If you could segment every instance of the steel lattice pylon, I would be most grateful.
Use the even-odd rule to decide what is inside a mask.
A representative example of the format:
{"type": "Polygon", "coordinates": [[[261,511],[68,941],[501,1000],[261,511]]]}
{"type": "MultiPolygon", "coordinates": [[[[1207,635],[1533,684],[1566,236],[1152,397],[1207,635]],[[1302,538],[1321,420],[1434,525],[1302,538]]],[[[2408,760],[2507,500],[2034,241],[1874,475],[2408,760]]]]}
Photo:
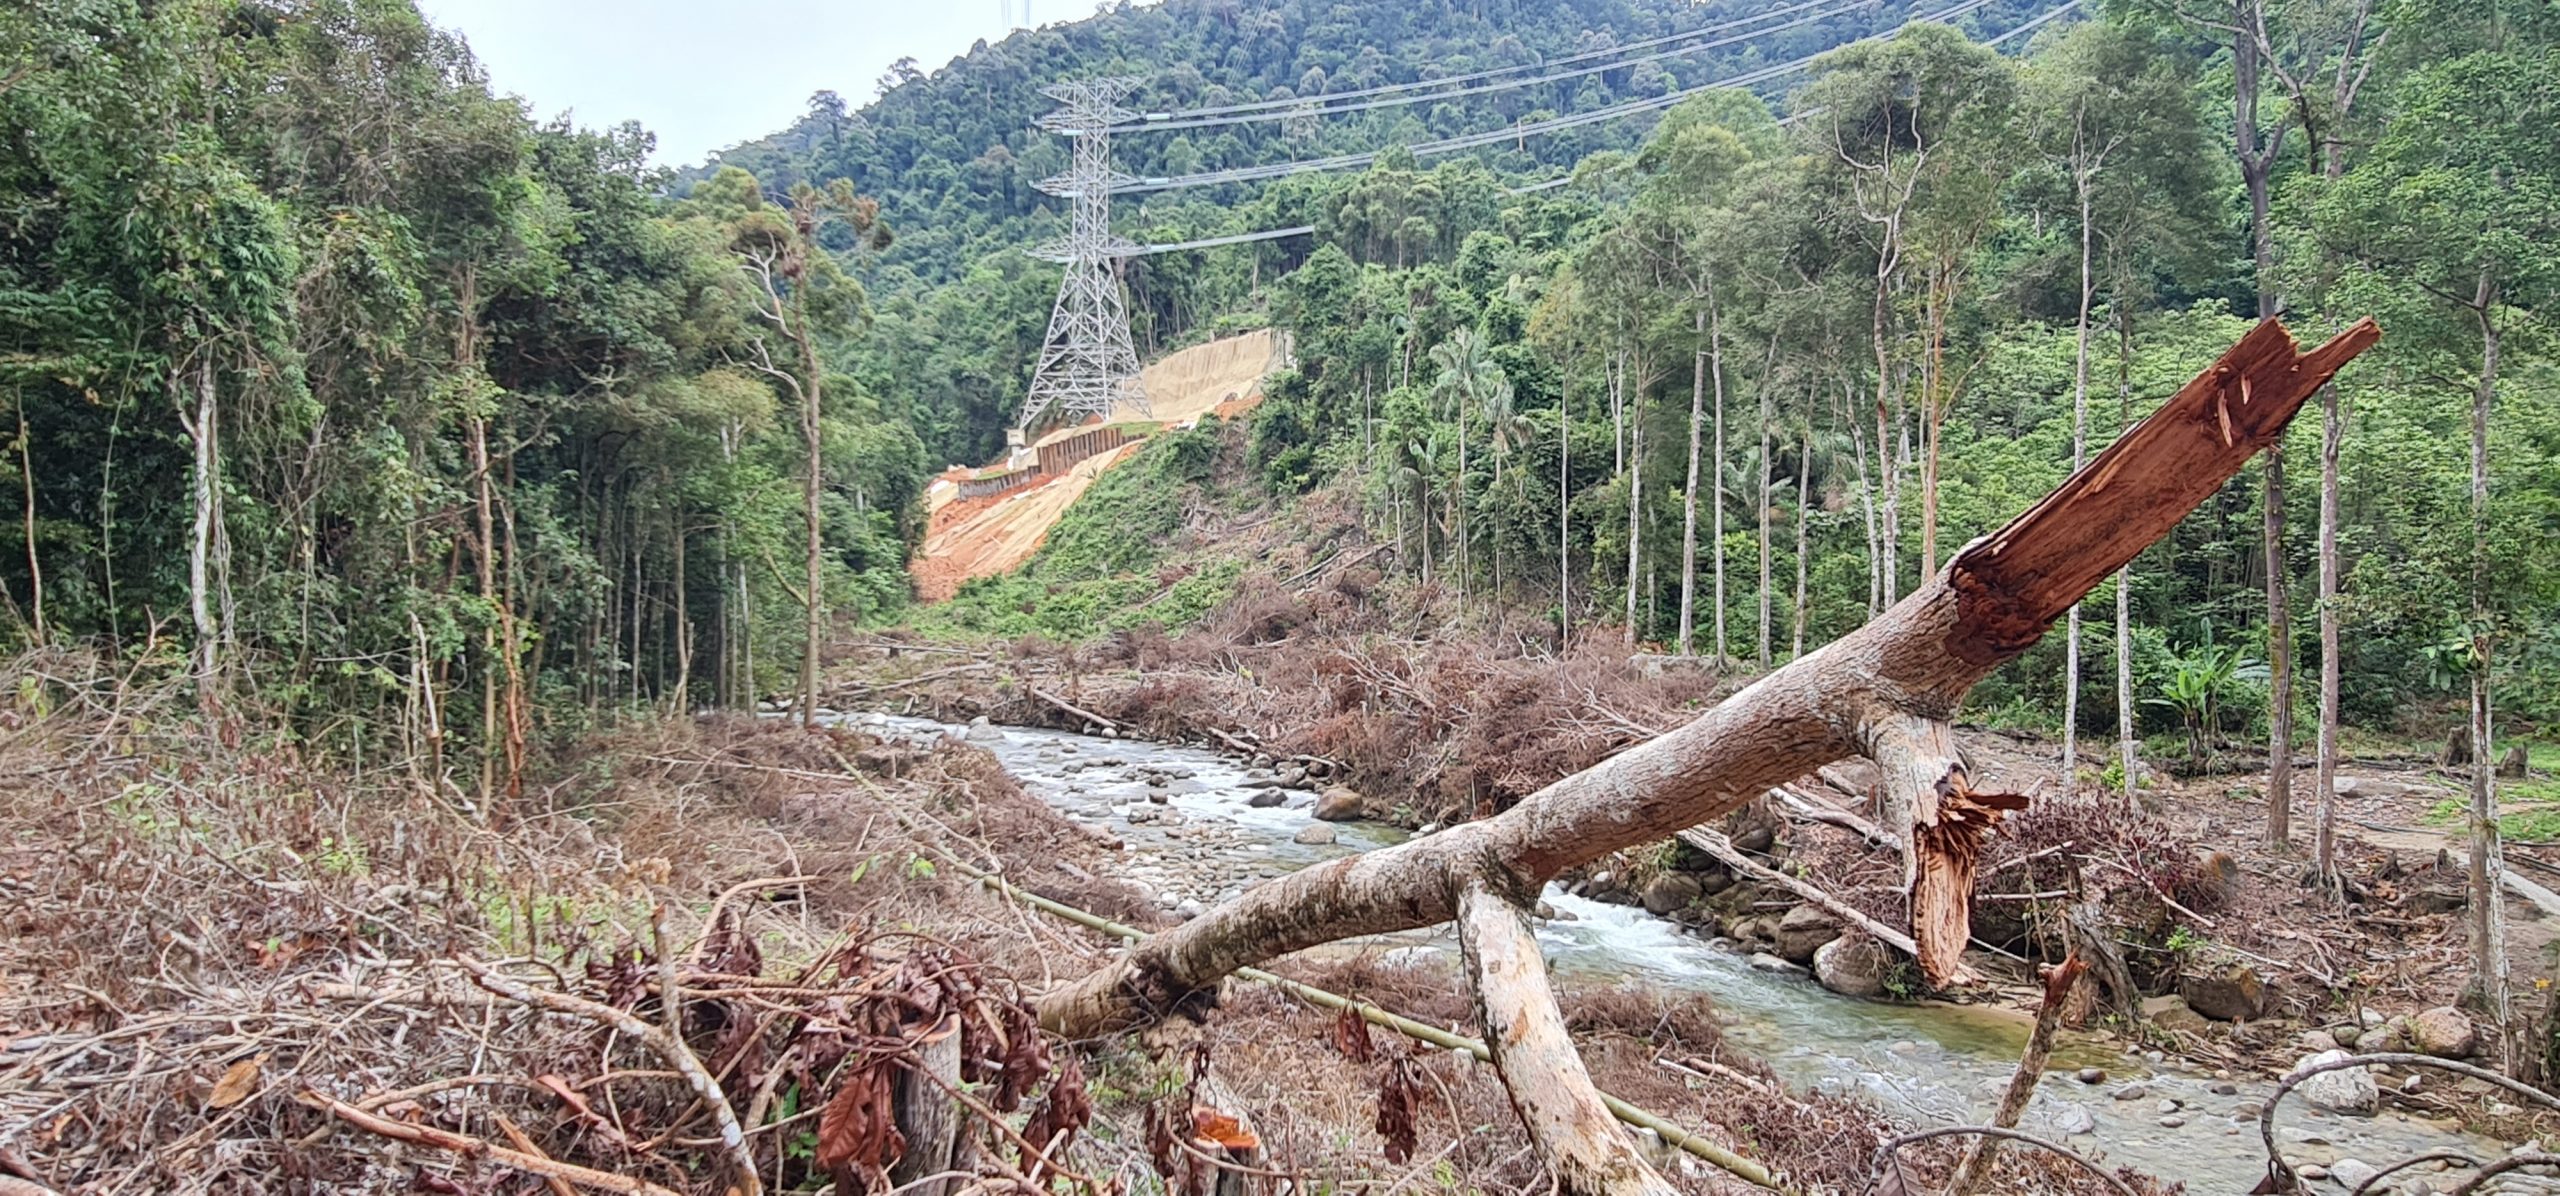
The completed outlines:
{"type": "Polygon", "coordinates": [[[1035,255],[1065,263],[1065,268],[1044,343],[1017,428],[1025,432],[1053,407],[1069,423],[1093,414],[1106,418],[1123,405],[1148,415],[1116,265],[1137,247],[1110,232],[1109,201],[1114,186],[1131,180],[1111,167],[1110,126],[1135,116],[1117,103],[1135,84],[1125,77],[1060,82],[1042,89],[1063,107],[1041,118],[1041,128],[1075,138],[1070,172],[1040,182],[1039,189],[1072,201],[1069,234],[1034,251],[1035,255]]]}

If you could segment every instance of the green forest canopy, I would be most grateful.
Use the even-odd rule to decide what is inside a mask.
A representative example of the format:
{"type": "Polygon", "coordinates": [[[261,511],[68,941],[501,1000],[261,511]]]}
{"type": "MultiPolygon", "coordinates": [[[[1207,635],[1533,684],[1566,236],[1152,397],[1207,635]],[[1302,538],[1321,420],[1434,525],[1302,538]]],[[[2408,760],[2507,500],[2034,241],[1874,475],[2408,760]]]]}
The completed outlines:
{"type": "MultiPolygon", "coordinates": [[[[1060,139],[1030,128],[1050,78],[1136,73],[1150,108],[1316,93],[1546,59],[1769,4],[1355,5],[1178,0],[1015,35],[930,75],[903,69],[859,112],[823,93],[794,127],[680,176],[646,167],[646,132],[534,122],[404,0],[84,2],[0,12],[0,137],[0,377],[11,399],[0,570],[18,637],[224,646],[240,693],[318,739],[370,722],[423,747],[494,741],[519,693],[548,727],[633,704],[749,703],[796,667],[799,430],[782,394],[789,361],[740,262],[797,237],[842,255],[789,282],[818,292],[827,602],[845,619],[899,618],[926,477],[995,452],[1038,348],[1056,275],[1022,250],[1057,228],[1059,207],[1030,185],[1065,165],[1060,139]],[[791,188],[842,179],[878,202],[888,245],[832,220],[791,221],[791,188]]],[[[1314,237],[1137,260],[1127,278],[1145,348],[1271,322],[1294,332],[1297,362],[1238,439],[1265,494],[1344,487],[1407,575],[1580,628],[1632,618],[1636,637],[1771,659],[1837,635],[2068,472],[2076,421],[2097,445],[2234,339],[2266,296],[2306,331],[2375,313],[2390,335],[2343,383],[2341,659],[2351,720],[2387,727],[2452,694],[2485,659],[2510,715],[2553,718],[2560,415],[2549,318],[2560,275],[2560,22],[2545,5],[2394,0],[2351,37],[2348,2],[2267,0],[2275,56],[2252,90],[2269,214],[2259,227],[2230,141],[2238,82],[2231,39],[2161,3],[2118,3],[1995,54],[1940,26],[1843,49],[1774,100],[1710,91],[1654,123],[1606,123],[1487,154],[1163,195],[1124,208],[1121,233],[1158,241],[1310,223],[1314,237]],[[2468,434],[2475,402],[2490,415],[2486,620],[2473,617],[2468,434]],[[1571,170],[1569,186],[1516,194],[1507,188],[1571,170]]],[[[1649,95],[1888,30],[1908,9],[1888,4],[1719,52],[1472,100],[1219,133],[1122,137],[1124,170],[1163,174],[1375,148],[1649,95]]],[[[2129,577],[2137,699],[2218,643],[2265,655],[2261,488],[2235,483],[2129,577]]],[[[940,625],[985,633],[1089,632],[1094,593],[1145,573],[1055,560],[964,596],[940,625]]],[[[2319,427],[2303,419],[2288,449],[2297,483],[2280,574],[2310,603],[2319,427]]],[[[1983,693],[2018,718],[2058,716],[2059,635],[1983,693]]],[[[2083,651],[2093,677],[2113,669],[2113,635],[2093,632],[2083,651]]],[[[2041,8],[2004,2],[1974,18],[1997,32],[2041,8]]],[[[2078,706],[2092,732],[2115,726],[2110,691],[2078,706]]],[[[1131,476],[1201,485],[1192,461],[1131,476]]],[[[2223,717],[2259,716],[2244,686],[2223,717]]]]}

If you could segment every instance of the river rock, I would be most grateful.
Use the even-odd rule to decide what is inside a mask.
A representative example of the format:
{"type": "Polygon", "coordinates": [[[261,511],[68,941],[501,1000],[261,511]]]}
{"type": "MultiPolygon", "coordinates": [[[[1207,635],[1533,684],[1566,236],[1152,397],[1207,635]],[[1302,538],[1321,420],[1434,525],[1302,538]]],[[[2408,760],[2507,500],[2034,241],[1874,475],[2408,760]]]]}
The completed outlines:
{"type": "Polygon", "coordinates": [[[2342,1045],[2341,1039],[2330,1031],[2314,1029],[2304,1032],[2299,1039],[2300,1046],[2307,1052],[2314,1053],[2339,1049],[2342,1045]]]}
{"type": "Polygon", "coordinates": [[[2418,1013],[2408,1022],[2412,1044],[2418,1051],[2441,1058],[2456,1059],[2470,1055],[2478,1046],[2478,1037],[2475,1026],[2466,1015],[2450,1007],[2438,1007],[2418,1013]]]}
{"type": "Polygon", "coordinates": [[[2103,1083],[2108,1079],[2108,1073],[2098,1067],[2082,1067],[2076,1074],[2076,1078],[2085,1085],[2095,1085],[2103,1083]]]}
{"type": "Polygon", "coordinates": [[[1701,886],[1702,893],[1707,896],[1713,896],[1730,888],[1735,882],[1731,875],[1719,871],[1698,873],[1697,878],[1701,886]]]}
{"type": "Polygon", "coordinates": [[[2113,1099],[2120,1101],[2131,1101],[2149,1098],[2150,1090],[2146,1084],[2132,1083],[2119,1088],[2112,1095],[2113,1099]]]}
{"type": "Polygon", "coordinates": [[[1319,797],[1313,815],[1321,821],[1334,822],[1356,821],[1363,816],[1365,801],[1361,794],[1347,786],[1334,786],[1323,791],[1319,797]]]}
{"type": "Polygon", "coordinates": [[[1277,778],[1281,785],[1293,788],[1303,786],[1307,779],[1306,769],[1295,764],[1290,764],[1278,769],[1277,778]]]}
{"type": "Polygon", "coordinates": [[[1339,840],[1336,829],[1331,825],[1323,823],[1316,823],[1302,829],[1293,836],[1294,843],[1310,845],[1333,845],[1339,840]]]}
{"type": "Polygon", "coordinates": [[[2093,1135],[2097,1129],[2097,1121],[2093,1113],[2080,1105],[2067,1105],[2056,1111],[2051,1120],[2052,1129],[2064,1136],[2093,1135]]]}
{"type": "Polygon", "coordinates": [[[2367,1030],[2359,1039],[2358,1052],[2368,1054],[2404,1052],[2411,1049],[2413,1036],[2409,1020],[2406,1016],[2394,1015],[2377,1027],[2367,1030]]]}
{"type": "MultiPolygon", "coordinates": [[[[2304,1080],[2297,1089],[2306,1102],[2316,1107],[2342,1113],[2368,1115],[2376,1111],[2379,1104],[2379,1088],[2369,1070],[2360,1066],[2323,1072],[2304,1080]]],[[[2294,1067],[2293,1074],[2298,1074],[2309,1067],[2341,1061],[2351,1057],[2343,1050],[2334,1050],[2303,1057],[2294,1067]]]]}
{"type": "Polygon", "coordinates": [[[1641,898],[1644,909],[1656,915],[1666,915],[1686,908],[1699,899],[1702,894],[1702,887],[1695,875],[1679,872],[1664,872],[1654,877],[1645,887],[1641,898]]]}
{"type": "MultiPolygon", "coordinates": [[[[2329,1166],[2329,1175],[2345,1190],[2352,1193],[2362,1188],[2380,1173],[2378,1168],[2359,1159],[2348,1157],[2337,1160],[2329,1166]]],[[[2369,1196],[2375,1193],[2389,1191],[2387,1187],[2366,1189],[2369,1196]]]]}
{"type": "Polygon", "coordinates": [[[972,724],[965,737],[968,742],[981,745],[997,745],[1005,742],[1005,734],[1001,729],[983,721],[972,724]]]}
{"type": "Polygon", "coordinates": [[[1153,804],[1169,804],[1172,794],[1168,789],[1152,788],[1146,793],[1146,799],[1153,804]]]}
{"type": "Polygon", "coordinates": [[[1765,826],[1756,826],[1744,830],[1732,839],[1733,845],[1740,850],[1752,852],[1765,852],[1773,846],[1775,841],[1774,830],[1765,826]]]}
{"type": "Polygon", "coordinates": [[[1806,969],[1795,963],[1767,953],[1753,953],[1747,960],[1749,966],[1755,970],[1778,974],[1801,975],[1806,969]]]}
{"type": "Polygon", "coordinates": [[[1782,916],[1773,935],[1775,954],[1796,964],[1810,964],[1817,949],[1840,936],[1839,924],[1828,913],[1810,904],[1792,907],[1782,916]]]}
{"type": "Polygon", "coordinates": [[[2255,1020],[2265,1015],[2268,994],[2265,985],[2253,967],[2238,959],[2220,959],[2208,964],[2202,972],[2181,976],[2178,991],[2192,1010],[2208,1018],[2226,1022],[2255,1020]]]}
{"type": "Polygon", "coordinates": [[[1278,807],[1286,801],[1288,796],[1285,791],[1274,788],[1257,790],[1247,801],[1247,805],[1252,808],[1263,809],[1278,807]]]}
{"type": "Polygon", "coordinates": [[[1884,976],[1892,961],[1885,948],[1864,936],[1842,936],[1822,945],[1813,953],[1812,966],[1816,980],[1826,989],[1851,997],[1872,998],[1884,992],[1884,976]]]}

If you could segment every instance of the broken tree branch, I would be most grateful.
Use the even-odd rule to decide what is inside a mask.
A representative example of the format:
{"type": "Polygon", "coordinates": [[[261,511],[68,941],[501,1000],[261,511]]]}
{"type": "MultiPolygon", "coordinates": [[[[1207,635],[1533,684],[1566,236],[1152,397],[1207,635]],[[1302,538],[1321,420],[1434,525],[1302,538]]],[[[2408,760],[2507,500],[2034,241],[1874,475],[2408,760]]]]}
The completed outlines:
{"type": "Polygon", "coordinates": [[[677,1196],[665,1188],[631,1177],[602,1172],[495,1145],[485,1141],[428,1126],[414,1125],[380,1117],[316,1091],[306,1091],[297,1099],[355,1127],[399,1141],[446,1150],[469,1157],[479,1157],[521,1171],[555,1180],[563,1180],[598,1190],[648,1196],[677,1196]]]}
{"type": "Polygon", "coordinates": [[[1849,905],[1811,883],[1751,860],[1718,831],[1698,826],[1682,831],[1678,837],[1738,872],[1764,882],[1779,885],[1862,930],[1872,937],[1908,955],[1917,956],[1918,947],[1911,935],[1886,925],[1849,905]]]}
{"type": "MultiPolygon", "coordinates": [[[[1624,1193],[1669,1196],[1676,1191],[1642,1159],[1630,1137],[1619,1129],[1574,1047],[1550,986],[1544,961],[1520,899],[1505,889],[1519,889],[1517,878],[1476,878],[1464,882],[1457,897],[1459,939],[1474,985],[1487,1048],[1520,1118],[1562,1192],[1572,1196],[1624,1193]]],[[[1534,901],[1535,886],[1525,889],[1534,901]]]]}
{"type": "MultiPolygon", "coordinates": [[[[2087,967],[2075,953],[2045,972],[2043,997],[2035,1021],[2017,1068],[2006,1087],[1991,1124],[2002,1129],[2015,1128],[2044,1071],[2054,1035],[2071,990],[2087,967]]],[[[1967,1196],[1989,1176],[2001,1139],[1986,1134],[1969,1142],[1950,1185],[1950,1196],[1967,1196]]]]}
{"type": "MultiPolygon", "coordinates": [[[[2172,527],[2278,436],[2305,399],[2381,334],[2367,319],[2306,354],[2277,320],[2263,321],[2211,367],[2009,525],[1957,552],[1936,576],[1866,625],[1762,678],[1683,725],[1536,792],[1498,815],[1292,873],[1143,941],[1082,979],[1053,989],[1039,1004],[1043,1025],[1068,1037],[1086,1037],[1155,1020],[1242,967],[1337,939],[1430,926],[1457,917],[1461,894],[1493,869],[1534,889],[1569,867],[1712,820],[1777,785],[1856,752],[1877,755],[1896,814],[1888,829],[1905,836],[1919,962],[1933,984],[1952,976],[1964,942],[1982,833],[2023,798],[1977,792],[1943,728],[1973,684],[2032,646],[2055,619],[2172,527]]],[[[1523,1065],[1504,1070],[1514,1096],[1555,1076],[1530,1076],[1523,1065]]],[[[1560,1175],[1578,1159],[1549,1159],[1560,1175]]]]}

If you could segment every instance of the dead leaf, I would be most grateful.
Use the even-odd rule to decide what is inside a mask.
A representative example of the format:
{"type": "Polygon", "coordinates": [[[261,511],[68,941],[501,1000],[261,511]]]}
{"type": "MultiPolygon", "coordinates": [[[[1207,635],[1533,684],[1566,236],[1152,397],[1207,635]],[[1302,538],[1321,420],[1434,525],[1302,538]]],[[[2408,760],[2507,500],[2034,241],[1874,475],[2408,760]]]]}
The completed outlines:
{"type": "Polygon", "coordinates": [[[234,1062],[216,1082],[206,1102],[208,1108],[217,1110],[230,1108],[244,1102],[258,1090],[261,1068],[268,1055],[262,1054],[234,1062]]]}
{"type": "Polygon", "coordinates": [[[1258,1150],[1260,1146],[1258,1136],[1243,1126],[1240,1119],[1205,1105],[1194,1105],[1191,1111],[1194,1138],[1230,1151],[1247,1151],[1258,1150]]]}
{"type": "Polygon", "coordinates": [[[1339,1052],[1355,1064],[1365,1064],[1373,1060],[1376,1052],[1367,1024],[1355,1007],[1345,1007],[1336,1019],[1332,1031],[1332,1043],[1339,1052]]]}

